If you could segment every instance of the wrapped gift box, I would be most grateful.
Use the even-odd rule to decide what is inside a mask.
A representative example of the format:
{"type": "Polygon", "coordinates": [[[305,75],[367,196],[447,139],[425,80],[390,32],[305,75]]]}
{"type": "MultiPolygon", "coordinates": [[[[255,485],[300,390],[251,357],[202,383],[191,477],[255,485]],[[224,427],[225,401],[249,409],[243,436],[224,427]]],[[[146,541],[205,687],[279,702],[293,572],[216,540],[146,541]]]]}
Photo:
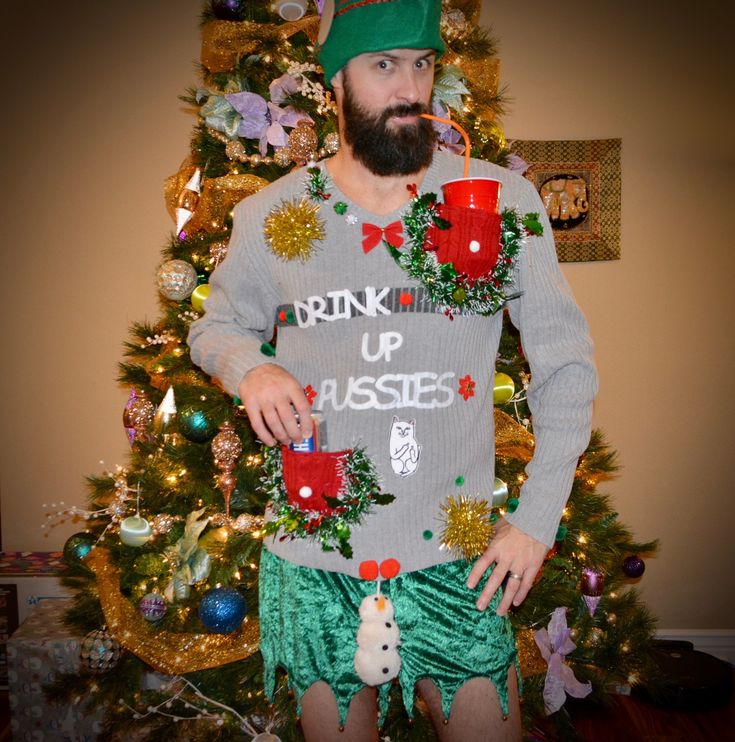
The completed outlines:
{"type": "Polygon", "coordinates": [[[67,599],[48,599],[40,602],[30,611],[26,619],[10,638],[7,645],[9,700],[11,715],[11,726],[14,742],[41,742],[49,740],[56,742],[91,742],[100,738],[103,710],[88,712],[84,704],[64,705],[51,704],[45,697],[43,687],[57,678],[60,673],[77,672],[80,665],[80,648],[82,639],[64,625],[63,616],[72,603],[67,599]]]}

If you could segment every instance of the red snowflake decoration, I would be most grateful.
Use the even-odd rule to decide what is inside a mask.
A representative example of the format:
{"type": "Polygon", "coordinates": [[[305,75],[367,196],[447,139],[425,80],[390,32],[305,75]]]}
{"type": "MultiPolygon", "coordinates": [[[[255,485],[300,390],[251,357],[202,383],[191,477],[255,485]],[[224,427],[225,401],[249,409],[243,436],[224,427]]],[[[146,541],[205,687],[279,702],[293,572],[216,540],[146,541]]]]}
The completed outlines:
{"type": "Polygon", "coordinates": [[[475,396],[475,389],[476,383],[469,374],[468,374],[459,380],[459,393],[464,399],[466,401],[471,397],[475,396]]]}
{"type": "Polygon", "coordinates": [[[313,405],[314,400],[317,396],[317,392],[314,389],[310,383],[304,389],[304,393],[310,405],[313,405]]]}

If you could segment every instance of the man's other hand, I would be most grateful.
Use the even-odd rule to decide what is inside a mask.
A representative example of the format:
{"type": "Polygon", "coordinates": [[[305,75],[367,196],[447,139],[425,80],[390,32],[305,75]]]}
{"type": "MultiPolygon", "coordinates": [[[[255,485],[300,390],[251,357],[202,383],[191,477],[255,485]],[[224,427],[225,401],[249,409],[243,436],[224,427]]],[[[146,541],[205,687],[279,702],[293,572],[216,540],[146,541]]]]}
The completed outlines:
{"type": "Polygon", "coordinates": [[[298,443],[312,435],[311,407],[302,387],[293,376],[280,366],[269,362],[255,367],[247,373],[240,385],[238,393],[249,417],[250,423],[255,433],[265,445],[272,446],[279,442],[283,444],[298,443]]]}

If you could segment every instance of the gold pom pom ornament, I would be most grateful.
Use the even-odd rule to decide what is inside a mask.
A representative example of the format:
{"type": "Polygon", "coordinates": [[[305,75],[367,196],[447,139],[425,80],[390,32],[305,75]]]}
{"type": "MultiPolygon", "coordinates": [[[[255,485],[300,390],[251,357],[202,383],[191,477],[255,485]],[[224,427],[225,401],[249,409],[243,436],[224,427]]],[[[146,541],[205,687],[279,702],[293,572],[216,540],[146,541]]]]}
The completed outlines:
{"type": "Polygon", "coordinates": [[[264,229],[264,235],[274,253],[282,259],[289,261],[297,258],[304,262],[311,256],[314,241],[322,241],[325,237],[324,222],[319,217],[319,205],[312,202],[305,197],[298,201],[285,201],[279,206],[274,208],[265,220],[264,229]]]}
{"type": "Polygon", "coordinates": [[[464,496],[454,497],[450,496],[441,509],[445,515],[446,523],[441,540],[443,547],[459,551],[467,560],[476,557],[483,553],[493,535],[493,525],[490,520],[491,508],[490,504],[484,499],[474,499],[464,496]]]}

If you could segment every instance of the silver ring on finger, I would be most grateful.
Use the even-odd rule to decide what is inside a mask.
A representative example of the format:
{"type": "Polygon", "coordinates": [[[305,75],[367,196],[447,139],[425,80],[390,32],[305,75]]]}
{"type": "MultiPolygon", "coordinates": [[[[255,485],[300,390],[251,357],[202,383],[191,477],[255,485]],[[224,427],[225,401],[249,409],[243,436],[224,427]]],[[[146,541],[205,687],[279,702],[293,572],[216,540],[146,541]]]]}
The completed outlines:
{"type": "Polygon", "coordinates": [[[523,576],[515,573],[509,572],[509,578],[521,581],[523,576]]]}

